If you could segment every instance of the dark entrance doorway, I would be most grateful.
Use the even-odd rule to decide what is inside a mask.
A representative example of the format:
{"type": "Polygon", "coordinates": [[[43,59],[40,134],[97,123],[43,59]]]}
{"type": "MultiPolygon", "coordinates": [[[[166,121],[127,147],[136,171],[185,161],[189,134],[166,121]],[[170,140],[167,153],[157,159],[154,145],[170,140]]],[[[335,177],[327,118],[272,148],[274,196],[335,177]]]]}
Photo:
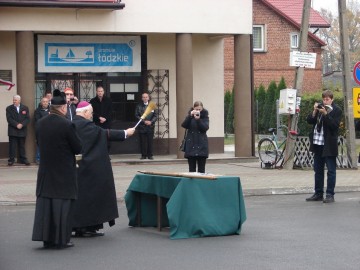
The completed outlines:
{"type": "MultiPolygon", "coordinates": [[[[135,108],[137,103],[141,101],[141,95],[145,90],[149,92],[153,101],[157,104],[159,117],[155,127],[154,150],[154,154],[169,154],[169,70],[149,70],[142,73],[98,73],[58,74],[53,73],[45,74],[37,74],[36,79],[36,107],[42,97],[47,92],[57,89],[63,90],[67,87],[74,89],[76,95],[79,99],[88,101],[96,95],[96,87],[101,84],[104,88],[106,96],[112,100],[113,106],[113,115],[112,128],[117,129],[126,129],[135,125],[137,121],[135,117],[135,108]]],[[[123,142],[111,142],[110,154],[136,154],[140,153],[138,138],[137,133],[123,142]]]]}
{"type": "MultiPolygon", "coordinates": [[[[135,117],[135,109],[137,104],[141,99],[141,94],[143,91],[143,80],[141,76],[128,76],[124,76],[108,77],[107,82],[105,86],[107,90],[106,92],[108,96],[112,101],[113,105],[113,109],[112,128],[117,129],[126,129],[135,126],[137,121],[135,117]]],[[[138,136],[135,135],[126,139],[126,142],[111,142],[110,154],[127,154],[140,153],[139,149],[138,136]]]]}
{"type": "MultiPolygon", "coordinates": [[[[128,73],[109,73],[105,74],[91,73],[86,74],[82,73],[80,74],[43,74],[43,77],[39,75],[36,79],[36,104],[38,104],[42,96],[47,92],[57,89],[63,90],[67,87],[74,89],[75,95],[81,100],[91,101],[89,100],[96,96],[96,86],[102,85],[105,91],[105,95],[111,99],[113,103],[113,115],[112,128],[117,129],[126,129],[134,126],[136,122],[135,115],[135,109],[136,105],[141,99],[141,95],[143,87],[143,78],[140,73],[131,73],[131,77],[128,73]]],[[[126,142],[111,142],[110,154],[128,154],[139,153],[139,148],[137,136],[135,135],[126,140],[126,142]]]]}

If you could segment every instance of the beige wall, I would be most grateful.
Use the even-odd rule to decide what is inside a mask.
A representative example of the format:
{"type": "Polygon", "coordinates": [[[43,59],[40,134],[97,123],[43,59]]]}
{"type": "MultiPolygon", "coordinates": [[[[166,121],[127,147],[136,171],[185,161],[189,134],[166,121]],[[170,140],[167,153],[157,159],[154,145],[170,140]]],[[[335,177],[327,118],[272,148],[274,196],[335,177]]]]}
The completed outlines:
{"type": "MultiPolygon", "coordinates": [[[[193,68],[194,100],[200,100],[204,103],[204,107],[208,109],[210,114],[210,129],[208,133],[210,137],[223,137],[223,89],[223,42],[221,38],[210,38],[206,35],[193,35],[193,68]]],[[[169,90],[170,123],[176,123],[176,63],[175,54],[176,50],[174,34],[150,34],[147,39],[148,59],[148,69],[169,69],[169,90]]],[[[0,60],[0,69],[13,69],[13,80],[16,84],[15,32],[0,32],[0,60]]],[[[5,86],[0,86],[0,110],[4,112],[6,107],[12,103],[12,96],[17,93],[17,87],[13,87],[11,91],[7,91],[5,86]]],[[[2,123],[0,129],[0,142],[8,142],[5,114],[0,114],[0,123],[2,123]]],[[[177,138],[176,124],[170,125],[170,138],[177,138]]],[[[33,104],[26,104],[28,107],[33,106],[33,104]]],[[[188,104],[190,109],[192,104],[188,104]]]]}
{"type": "MultiPolygon", "coordinates": [[[[194,101],[199,100],[203,102],[205,108],[209,110],[210,118],[210,129],[207,136],[214,137],[222,137],[224,134],[223,127],[224,125],[223,112],[223,43],[221,38],[212,39],[205,35],[193,35],[193,67],[194,101]]],[[[148,35],[148,69],[169,69],[169,99],[170,113],[169,117],[170,127],[170,138],[177,138],[176,121],[176,81],[175,34],[159,35],[148,35]]],[[[189,108],[193,105],[190,103],[189,108]]]]}
{"type": "Polygon", "coordinates": [[[123,1],[126,5],[123,10],[93,10],[87,9],[11,8],[2,7],[0,10],[0,30],[16,31],[20,30],[25,31],[61,31],[72,32],[131,33],[183,33],[244,34],[250,34],[252,31],[252,0],[227,0],[222,2],[215,0],[198,0],[194,1],[170,0],[132,0],[130,1],[123,1]]]}
{"type": "Polygon", "coordinates": [[[223,84],[224,80],[223,61],[223,38],[212,39],[204,35],[195,35],[193,38],[193,55],[194,101],[199,100],[203,102],[205,108],[209,111],[210,127],[208,134],[209,137],[224,137],[224,109],[223,111],[224,103],[223,84]]]}
{"type": "MultiPolygon", "coordinates": [[[[0,70],[12,70],[12,75],[13,77],[12,82],[16,83],[16,65],[15,42],[15,32],[0,32],[0,70]]],[[[8,86],[0,84],[0,142],[8,142],[7,129],[7,123],[5,111],[6,111],[6,107],[12,104],[12,97],[17,94],[17,88],[16,84],[10,91],[7,90],[8,86]]]]}

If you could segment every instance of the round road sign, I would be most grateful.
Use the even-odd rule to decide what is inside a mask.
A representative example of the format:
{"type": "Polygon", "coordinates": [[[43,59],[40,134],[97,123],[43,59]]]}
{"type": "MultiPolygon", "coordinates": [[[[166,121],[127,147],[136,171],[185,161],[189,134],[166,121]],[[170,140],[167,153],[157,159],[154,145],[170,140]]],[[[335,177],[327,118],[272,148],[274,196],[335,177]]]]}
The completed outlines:
{"type": "Polygon", "coordinates": [[[360,62],[357,62],[354,67],[353,74],[354,79],[356,83],[360,85],[360,62]]]}

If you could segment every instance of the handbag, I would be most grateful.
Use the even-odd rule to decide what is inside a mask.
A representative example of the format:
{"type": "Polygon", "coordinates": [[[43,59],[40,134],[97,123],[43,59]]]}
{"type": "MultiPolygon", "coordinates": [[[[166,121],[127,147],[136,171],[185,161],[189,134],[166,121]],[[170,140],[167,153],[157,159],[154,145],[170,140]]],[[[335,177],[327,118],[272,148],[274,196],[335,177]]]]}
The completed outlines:
{"type": "Polygon", "coordinates": [[[184,137],[180,145],[179,150],[183,152],[185,152],[186,137],[187,135],[187,130],[186,128],[184,135],[184,137]]]}

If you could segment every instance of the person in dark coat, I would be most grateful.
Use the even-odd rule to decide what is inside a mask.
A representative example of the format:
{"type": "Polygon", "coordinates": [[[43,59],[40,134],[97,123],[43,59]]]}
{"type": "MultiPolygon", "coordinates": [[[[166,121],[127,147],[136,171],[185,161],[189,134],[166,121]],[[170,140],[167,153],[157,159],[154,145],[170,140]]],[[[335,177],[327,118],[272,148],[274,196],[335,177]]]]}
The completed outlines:
{"type": "Polygon", "coordinates": [[[8,165],[12,166],[15,161],[16,147],[19,153],[19,158],[18,162],[26,165],[30,165],[30,164],[26,156],[25,146],[25,142],[27,133],[27,126],[30,121],[29,108],[21,103],[21,97],[18,95],[13,96],[13,97],[13,104],[6,108],[6,116],[8,124],[9,148],[9,154],[8,165]]]}
{"type": "Polygon", "coordinates": [[[209,120],[208,111],[204,109],[201,101],[196,101],[183,122],[181,126],[187,130],[186,133],[185,151],[184,157],[188,159],[189,172],[196,172],[196,165],[198,168],[197,172],[201,173],[205,173],[206,160],[209,154],[208,143],[208,138],[206,133],[209,128],[209,120]]]}
{"type": "Polygon", "coordinates": [[[78,100],[76,96],[74,96],[74,90],[68,87],[64,89],[64,92],[66,97],[67,105],[67,109],[66,118],[72,121],[74,117],[76,114],[76,106],[78,102],[78,100]]]}
{"type": "MultiPolygon", "coordinates": [[[[357,120],[355,123],[355,131],[360,131],[360,120],[357,120]]],[[[360,163],[360,154],[359,152],[358,159],[358,163],[360,163]]]]}
{"type": "Polygon", "coordinates": [[[36,189],[36,205],[34,223],[32,238],[33,241],[43,241],[44,248],[63,248],[72,247],[74,243],[70,242],[71,234],[71,208],[74,201],[77,197],[77,177],[75,156],[81,152],[81,143],[75,131],[74,125],[65,117],[67,108],[65,97],[59,93],[53,97],[49,115],[40,119],[36,126],[36,136],[42,159],[38,171],[36,189]]]}
{"type": "MultiPolygon", "coordinates": [[[[105,96],[105,92],[103,87],[99,85],[96,89],[96,97],[95,97],[90,100],[90,104],[92,105],[94,111],[93,112],[93,120],[96,125],[99,126],[104,129],[110,129],[111,127],[112,115],[112,103],[111,99],[105,96]]],[[[111,144],[109,140],[108,145],[108,152],[110,152],[110,148],[111,144]]]]}
{"type": "MultiPolygon", "coordinates": [[[[49,115],[50,111],[49,102],[48,98],[44,97],[43,97],[40,102],[39,107],[35,110],[34,114],[34,118],[35,124],[43,117],[49,115]]],[[[35,160],[36,158],[36,163],[39,164],[40,162],[40,153],[38,145],[37,146],[36,151],[36,155],[35,160]]]]}
{"type": "Polygon", "coordinates": [[[112,115],[112,103],[111,99],[105,96],[104,93],[104,89],[102,86],[98,86],[96,90],[96,97],[95,97],[90,100],[90,104],[92,105],[93,111],[93,120],[95,124],[105,129],[110,129],[111,127],[112,115]]]}
{"type": "MultiPolygon", "coordinates": [[[[47,92],[43,97],[43,98],[47,98],[48,100],[48,106],[50,110],[51,101],[52,97],[52,93],[51,92],[47,92]]],[[[41,108],[42,106],[41,100],[38,105],[38,108],[41,108]]]]}
{"type": "Polygon", "coordinates": [[[334,202],[334,191],[336,183],[336,158],[338,154],[338,135],[342,114],[341,110],[333,101],[333,93],[329,90],[325,90],[322,94],[322,104],[315,102],[312,113],[307,116],[307,122],[313,125],[313,129],[310,135],[310,151],[314,153],[315,193],[310,197],[305,200],[307,201],[322,201],[325,203],[330,203],[334,202]],[[327,182],[326,195],[325,199],[323,198],[324,188],[324,175],[325,163],[327,168],[327,182]]]}
{"type": "MultiPolygon", "coordinates": [[[[142,120],[138,126],[139,139],[141,155],[141,159],[153,159],[153,142],[155,122],[157,121],[157,113],[155,109],[147,115],[145,119],[142,120]]],[[[137,105],[135,112],[135,117],[140,120],[146,109],[149,104],[150,98],[149,93],[142,93],[142,102],[137,105]]]]}
{"type": "Polygon", "coordinates": [[[92,122],[93,109],[90,103],[83,101],[78,104],[77,113],[73,120],[77,133],[81,140],[83,145],[82,154],[82,159],[79,164],[78,175],[78,180],[79,188],[78,199],[74,204],[72,226],[76,236],[100,236],[104,234],[97,231],[103,228],[103,223],[108,222],[110,226],[115,225],[115,220],[118,216],[117,200],[114,179],[111,164],[107,149],[107,143],[109,140],[118,141],[123,141],[129,136],[133,135],[135,129],[131,128],[124,130],[103,129],[92,122]]]}

